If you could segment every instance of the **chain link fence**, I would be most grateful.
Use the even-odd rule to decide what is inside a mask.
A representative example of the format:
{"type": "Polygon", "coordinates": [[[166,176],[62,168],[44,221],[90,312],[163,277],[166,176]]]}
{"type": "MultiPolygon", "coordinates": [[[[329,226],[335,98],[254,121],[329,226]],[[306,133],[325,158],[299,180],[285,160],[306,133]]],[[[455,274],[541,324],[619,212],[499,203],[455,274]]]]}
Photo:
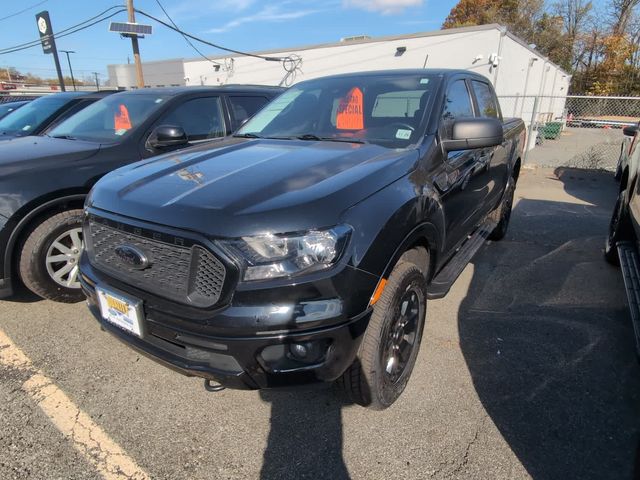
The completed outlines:
{"type": "Polygon", "coordinates": [[[545,96],[500,96],[500,101],[504,117],[520,117],[525,121],[529,135],[528,150],[525,163],[548,167],[556,167],[561,166],[615,171],[622,150],[630,146],[630,139],[625,137],[622,130],[625,126],[637,124],[640,119],[640,97],[612,97],[578,96],[555,97],[545,96]]]}

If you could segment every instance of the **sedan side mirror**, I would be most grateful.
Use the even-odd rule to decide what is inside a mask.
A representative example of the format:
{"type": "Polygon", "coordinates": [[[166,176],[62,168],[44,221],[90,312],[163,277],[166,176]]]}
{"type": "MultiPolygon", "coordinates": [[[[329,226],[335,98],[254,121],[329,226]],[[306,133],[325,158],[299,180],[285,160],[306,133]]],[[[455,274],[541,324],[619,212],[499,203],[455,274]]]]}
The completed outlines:
{"type": "Polygon", "coordinates": [[[637,133],[639,129],[638,125],[633,125],[629,126],[625,126],[623,129],[623,134],[626,136],[634,137],[636,133],[637,133]]]}
{"type": "Polygon", "coordinates": [[[451,139],[441,141],[446,152],[462,150],[485,148],[496,146],[501,144],[504,139],[504,135],[502,123],[498,119],[490,118],[470,118],[464,119],[454,120],[451,139]]]}
{"type": "Polygon", "coordinates": [[[154,129],[148,138],[147,142],[150,147],[159,149],[176,146],[185,145],[188,143],[188,138],[183,128],[178,126],[162,125],[154,129]]]}

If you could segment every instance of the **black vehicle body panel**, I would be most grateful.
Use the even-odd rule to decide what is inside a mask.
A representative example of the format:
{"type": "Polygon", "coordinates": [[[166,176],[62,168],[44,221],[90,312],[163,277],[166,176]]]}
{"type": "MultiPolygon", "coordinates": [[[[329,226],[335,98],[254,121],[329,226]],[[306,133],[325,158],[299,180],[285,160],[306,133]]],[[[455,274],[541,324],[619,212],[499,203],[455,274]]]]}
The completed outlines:
{"type": "MultiPolygon", "coordinates": [[[[254,235],[264,232],[293,233],[347,224],[353,232],[339,261],[328,269],[296,277],[250,282],[235,279],[226,282],[227,292],[213,309],[202,309],[177,303],[104,274],[83,254],[80,277],[92,311],[105,328],[125,342],[185,374],[206,377],[235,388],[259,388],[335,379],[351,364],[371,313],[370,299],[380,280],[387,277],[400,256],[409,248],[418,244],[429,249],[430,263],[427,281],[437,273],[478,225],[500,205],[509,179],[519,167],[524,140],[524,122],[515,119],[504,121],[504,141],[495,147],[447,154],[442,150],[439,106],[426,120],[420,141],[405,149],[392,149],[370,144],[311,141],[231,138],[215,145],[171,154],[119,169],[103,178],[86,201],[88,215],[107,218],[126,229],[131,226],[186,237],[196,237],[213,252],[218,240],[254,235]],[[148,333],[140,340],[103,321],[96,305],[95,285],[105,285],[143,301],[148,333]],[[302,365],[281,354],[287,369],[264,364],[265,347],[289,345],[302,339],[330,342],[325,359],[319,365],[302,365]],[[216,358],[200,364],[188,352],[193,348],[209,352],[225,352],[237,361],[235,377],[217,368],[216,358]],[[201,174],[199,182],[187,181],[175,173],[182,169],[201,174]]],[[[482,76],[466,71],[427,71],[441,76],[434,103],[442,106],[448,85],[455,79],[489,82],[482,76]]],[[[235,273],[242,267],[232,258],[224,259],[235,273]]],[[[398,75],[422,71],[392,71],[398,75]]],[[[352,75],[377,75],[373,72],[352,75]]]]}
{"type": "MultiPolygon", "coordinates": [[[[168,97],[161,108],[139,125],[119,143],[101,143],[44,136],[32,136],[14,139],[0,144],[0,298],[11,295],[15,248],[25,227],[44,209],[66,208],[70,205],[80,209],[86,195],[97,181],[107,173],[122,166],[169,151],[147,148],[145,141],[157,123],[167,112],[191,99],[206,96],[221,96],[225,123],[225,132],[228,136],[232,131],[226,98],[231,95],[249,94],[270,99],[282,92],[281,88],[251,86],[225,86],[221,87],[192,87],[153,89],[117,93],[113,95],[159,94],[168,97]]],[[[197,150],[204,147],[207,143],[221,140],[212,139],[185,146],[197,150]]]]}

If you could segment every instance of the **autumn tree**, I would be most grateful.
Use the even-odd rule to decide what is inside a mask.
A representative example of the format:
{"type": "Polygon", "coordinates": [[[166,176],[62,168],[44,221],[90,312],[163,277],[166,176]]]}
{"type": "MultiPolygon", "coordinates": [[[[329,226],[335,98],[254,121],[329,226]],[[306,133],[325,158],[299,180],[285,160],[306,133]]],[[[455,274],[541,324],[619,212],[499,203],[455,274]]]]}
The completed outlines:
{"type": "Polygon", "coordinates": [[[636,14],[640,0],[608,0],[605,13],[595,14],[592,0],[558,0],[546,5],[541,0],[460,0],[445,20],[442,28],[498,23],[503,25],[529,43],[535,44],[538,51],[572,74],[571,92],[604,95],[619,95],[640,94],[640,22],[636,14]]]}

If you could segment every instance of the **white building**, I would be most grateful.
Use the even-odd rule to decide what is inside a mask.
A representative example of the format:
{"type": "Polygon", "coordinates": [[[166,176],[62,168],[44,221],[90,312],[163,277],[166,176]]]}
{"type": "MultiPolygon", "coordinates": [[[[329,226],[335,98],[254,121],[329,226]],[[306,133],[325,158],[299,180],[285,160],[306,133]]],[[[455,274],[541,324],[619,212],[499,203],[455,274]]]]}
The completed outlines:
{"type": "MultiPolygon", "coordinates": [[[[503,27],[496,24],[403,35],[373,38],[365,36],[346,38],[338,42],[270,51],[252,52],[258,56],[288,58],[284,61],[270,61],[260,58],[238,55],[210,56],[216,64],[201,58],[191,59],[177,59],[143,63],[145,85],[151,87],[177,85],[259,84],[288,86],[299,81],[335,74],[363,71],[408,68],[457,68],[473,70],[484,75],[492,81],[501,100],[504,116],[520,116],[528,120],[532,117],[535,96],[565,97],[569,86],[570,75],[503,27]]],[[[110,87],[136,88],[134,64],[108,65],[110,87]]],[[[548,120],[562,116],[564,107],[564,99],[540,99],[538,107],[539,117],[548,120]]]]}

